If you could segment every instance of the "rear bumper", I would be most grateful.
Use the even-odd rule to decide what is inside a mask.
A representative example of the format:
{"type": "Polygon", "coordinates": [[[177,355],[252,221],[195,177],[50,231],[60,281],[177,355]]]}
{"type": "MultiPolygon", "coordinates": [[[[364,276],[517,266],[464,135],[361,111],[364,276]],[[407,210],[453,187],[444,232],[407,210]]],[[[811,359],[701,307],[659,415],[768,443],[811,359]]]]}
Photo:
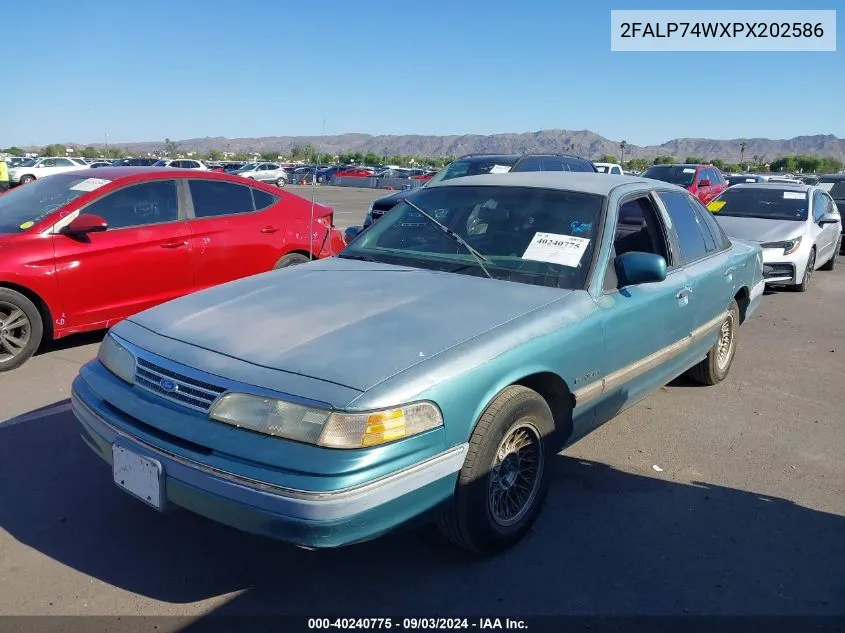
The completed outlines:
{"type": "Polygon", "coordinates": [[[82,438],[94,452],[107,462],[112,463],[112,445],[117,444],[135,453],[158,461],[162,468],[163,497],[166,505],[179,506],[216,521],[245,531],[313,548],[337,547],[371,539],[395,528],[425,513],[451,498],[468,446],[463,444],[396,472],[354,487],[327,492],[295,490],[256,480],[198,462],[142,440],[121,429],[118,421],[111,419],[110,409],[80,376],[73,383],[71,402],[74,414],[80,426],[82,438]]]}

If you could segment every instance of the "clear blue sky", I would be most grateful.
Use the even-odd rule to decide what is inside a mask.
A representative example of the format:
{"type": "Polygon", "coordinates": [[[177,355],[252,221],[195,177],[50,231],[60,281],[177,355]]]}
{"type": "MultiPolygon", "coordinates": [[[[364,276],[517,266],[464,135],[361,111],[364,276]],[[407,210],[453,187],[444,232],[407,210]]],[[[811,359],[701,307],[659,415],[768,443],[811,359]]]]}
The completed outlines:
{"type": "MultiPolygon", "coordinates": [[[[181,0],[41,0],[17,3],[3,15],[3,65],[10,73],[2,83],[0,145],[63,142],[102,142],[107,133],[110,143],[216,136],[320,135],[325,118],[325,133],[440,134],[523,132],[554,128],[591,130],[611,139],[652,145],[677,137],[735,138],[760,136],[780,138],[823,133],[845,137],[845,44],[841,39],[836,53],[610,53],[610,9],[735,8],[796,9],[795,0],[677,2],[652,0],[605,2],[598,0],[430,0],[385,3],[324,0],[320,2],[181,0]]],[[[843,25],[843,0],[815,0],[811,9],[839,9],[838,26],[843,25]]]]}

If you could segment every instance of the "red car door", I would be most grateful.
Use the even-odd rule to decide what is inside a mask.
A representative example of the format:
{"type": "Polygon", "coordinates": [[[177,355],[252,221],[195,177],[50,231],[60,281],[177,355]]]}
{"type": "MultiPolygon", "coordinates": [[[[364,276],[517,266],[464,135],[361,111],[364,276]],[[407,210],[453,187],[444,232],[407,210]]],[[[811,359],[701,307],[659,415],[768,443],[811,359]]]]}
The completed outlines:
{"type": "Polygon", "coordinates": [[[193,259],[197,286],[203,288],[271,270],[281,256],[286,232],[283,214],[274,212],[270,207],[280,201],[280,196],[256,187],[220,179],[197,179],[186,180],[190,192],[189,221],[195,247],[193,259]]]}
{"type": "Polygon", "coordinates": [[[173,178],[132,184],[107,194],[82,208],[79,212],[101,216],[108,224],[107,231],[80,238],[59,234],[53,236],[56,272],[64,313],[59,318],[65,327],[99,324],[104,328],[135,313],[190,292],[194,286],[191,252],[190,229],[178,202],[177,183],[173,178]]]}

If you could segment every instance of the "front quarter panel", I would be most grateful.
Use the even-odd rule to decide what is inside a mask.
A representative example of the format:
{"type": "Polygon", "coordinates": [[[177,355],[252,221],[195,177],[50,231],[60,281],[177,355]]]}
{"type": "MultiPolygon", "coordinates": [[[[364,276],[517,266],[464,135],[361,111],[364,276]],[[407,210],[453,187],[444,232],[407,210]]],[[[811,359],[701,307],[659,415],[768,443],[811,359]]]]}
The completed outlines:
{"type": "MultiPolygon", "coordinates": [[[[551,373],[562,379],[571,391],[597,378],[603,354],[601,325],[593,299],[584,291],[577,291],[532,313],[500,326],[397,375],[374,387],[351,403],[350,408],[364,410],[394,406],[399,403],[427,400],[437,403],[443,413],[448,446],[456,445],[467,441],[484,410],[504,388],[534,374],[551,373]]],[[[573,414],[575,429],[592,423],[592,409],[576,405],[573,414]]]]}
{"type": "Polygon", "coordinates": [[[55,273],[55,262],[52,235],[29,232],[11,238],[0,246],[0,286],[16,286],[29,290],[42,299],[46,306],[52,323],[45,325],[45,331],[60,335],[65,320],[55,273]]]}

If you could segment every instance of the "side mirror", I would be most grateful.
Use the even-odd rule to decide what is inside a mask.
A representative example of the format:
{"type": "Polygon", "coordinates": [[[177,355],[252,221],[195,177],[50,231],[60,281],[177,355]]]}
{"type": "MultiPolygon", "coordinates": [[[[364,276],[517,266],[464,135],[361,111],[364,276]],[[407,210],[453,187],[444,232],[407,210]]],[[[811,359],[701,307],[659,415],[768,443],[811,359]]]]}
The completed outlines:
{"type": "Polygon", "coordinates": [[[823,226],[831,224],[835,224],[841,221],[841,215],[837,213],[825,213],[819,220],[819,225],[823,226]]]}
{"type": "Polygon", "coordinates": [[[351,226],[346,228],[344,232],[344,241],[348,244],[355,239],[362,229],[362,227],[358,226],[351,226]]]}
{"type": "Polygon", "coordinates": [[[707,179],[699,180],[698,187],[707,187],[711,185],[711,181],[707,179]]]}
{"type": "Polygon", "coordinates": [[[615,263],[618,277],[622,285],[634,285],[664,281],[667,274],[667,264],[665,259],[661,256],[650,253],[640,252],[628,252],[616,258],[615,263]]]}
{"type": "Polygon", "coordinates": [[[106,231],[108,227],[106,220],[99,216],[91,214],[80,214],[66,226],[61,231],[62,234],[75,237],[84,236],[93,233],[106,231]]]}

